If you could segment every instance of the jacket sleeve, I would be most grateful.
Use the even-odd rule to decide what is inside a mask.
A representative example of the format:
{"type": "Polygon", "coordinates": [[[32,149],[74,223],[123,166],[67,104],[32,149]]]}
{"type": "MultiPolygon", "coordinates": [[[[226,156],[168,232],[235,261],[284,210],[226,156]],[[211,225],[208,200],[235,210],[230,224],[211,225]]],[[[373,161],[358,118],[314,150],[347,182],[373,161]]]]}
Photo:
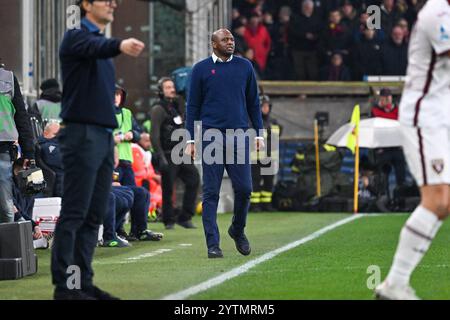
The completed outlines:
{"type": "Polygon", "coordinates": [[[34,140],[31,128],[30,118],[28,113],[26,110],[19,84],[16,77],[14,75],[14,96],[12,100],[15,110],[14,120],[19,134],[19,144],[22,150],[23,157],[27,159],[34,159],[34,140]]]}
{"type": "Polygon", "coordinates": [[[261,136],[259,131],[264,128],[263,127],[262,117],[259,100],[258,92],[257,83],[255,75],[253,68],[249,63],[248,73],[248,77],[246,89],[246,101],[247,111],[252,124],[254,129],[256,130],[257,136],[261,136]]]}
{"type": "Polygon", "coordinates": [[[72,55],[84,58],[93,58],[106,59],[115,57],[121,53],[120,48],[121,40],[112,38],[109,39],[102,36],[96,36],[95,34],[82,30],[71,30],[66,35],[67,38],[61,51],[61,55],[72,55]]]}
{"type": "Polygon", "coordinates": [[[131,142],[136,143],[140,142],[141,134],[144,132],[138,124],[134,116],[132,116],[132,128],[133,138],[131,142]]]}
{"type": "Polygon", "coordinates": [[[160,135],[162,123],[164,122],[165,114],[165,112],[160,105],[156,105],[152,108],[151,117],[152,125],[150,134],[152,146],[156,154],[163,157],[164,156],[164,152],[161,145],[161,135],[160,135]]]}
{"type": "Polygon", "coordinates": [[[191,76],[189,93],[188,96],[188,100],[186,108],[186,128],[189,134],[188,140],[194,140],[194,122],[200,119],[200,114],[202,103],[202,87],[201,74],[198,67],[194,66],[191,76]]]}

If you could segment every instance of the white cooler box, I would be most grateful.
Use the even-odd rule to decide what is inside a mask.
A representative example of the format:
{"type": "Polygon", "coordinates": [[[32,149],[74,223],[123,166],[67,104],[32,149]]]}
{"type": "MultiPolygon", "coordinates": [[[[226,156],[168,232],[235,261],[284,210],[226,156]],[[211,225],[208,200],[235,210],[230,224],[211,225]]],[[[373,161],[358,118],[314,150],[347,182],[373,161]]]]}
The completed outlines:
{"type": "Polygon", "coordinates": [[[39,198],[35,199],[35,203],[33,209],[33,220],[37,222],[43,233],[50,233],[54,232],[55,226],[60,214],[61,206],[61,197],[55,197],[53,198],[39,198]]]}

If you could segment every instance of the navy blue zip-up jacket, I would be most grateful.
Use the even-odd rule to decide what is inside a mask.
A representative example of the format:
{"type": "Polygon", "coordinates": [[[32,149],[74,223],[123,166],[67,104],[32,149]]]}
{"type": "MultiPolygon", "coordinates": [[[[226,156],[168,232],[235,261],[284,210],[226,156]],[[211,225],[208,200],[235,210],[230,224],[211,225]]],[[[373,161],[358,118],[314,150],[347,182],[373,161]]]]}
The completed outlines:
{"type": "Polygon", "coordinates": [[[93,23],[84,18],[81,23],[81,29],[70,30],[65,33],[59,52],[61,64],[63,88],[61,118],[66,122],[72,122],[99,125],[108,128],[117,128],[117,123],[114,110],[115,70],[111,59],[121,53],[120,48],[121,40],[115,39],[107,39],[93,23]]]}

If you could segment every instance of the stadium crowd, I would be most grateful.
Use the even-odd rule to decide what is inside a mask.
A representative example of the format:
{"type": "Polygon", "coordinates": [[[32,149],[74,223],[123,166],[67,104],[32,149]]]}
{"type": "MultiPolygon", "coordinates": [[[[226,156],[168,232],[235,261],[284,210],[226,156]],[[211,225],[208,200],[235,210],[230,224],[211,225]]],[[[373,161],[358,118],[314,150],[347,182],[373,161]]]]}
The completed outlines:
{"type": "Polygon", "coordinates": [[[232,29],[236,42],[236,53],[249,59],[253,64],[260,79],[271,80],[291,80],[362,81],[365,75],[390,75],[401,76],[406,74],[408,41],[411,28],[417,16],[418,6],[417,0],[233,0],[232,29]],[[370,18],[367,9],[370,5],[378,5],[380,9],[380,29],[368,29],[366,21],[370,18]]]}

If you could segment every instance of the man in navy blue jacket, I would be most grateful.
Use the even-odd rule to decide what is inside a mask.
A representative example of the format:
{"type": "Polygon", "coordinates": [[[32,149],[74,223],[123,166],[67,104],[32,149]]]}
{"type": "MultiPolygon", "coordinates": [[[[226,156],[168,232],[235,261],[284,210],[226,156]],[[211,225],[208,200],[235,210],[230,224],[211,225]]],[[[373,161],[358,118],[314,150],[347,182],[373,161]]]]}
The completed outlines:
{"type": "MultiPolygon", "coordinates": [[[[190,139],[194,139],[194,121],[202,121],[202,136],[210,129],[220,132],[222,138],[212,141],[202,141],[202,152],[205,156],[205,150],[212,142],[222,150],[216,153],[226,155],[227,161],[221,160],[211,162],[202,157],[203,175],[203,212],[202,217],[208,250],[208,258],[222,258],[223,254],[220,248],[220,238],[217,223],[217,209],[222,178],[225,168],[231,180],[235,196],[233,220],[228,232],[231,237],[235,242],[237,250],[244,255],[249,255],[251,251],[249,242],[244,232],[252,187],[251,170],[249,155],[249,142],[247,136],[244,146],[240,147],[236,140],[240,140],[237,133],[231,136],[225,132],[231,129],[242,129],[247,132],[249,119],[258,135],[255,139],[255,143],[258,150],[264,146],[263,137],[259,136],[263,127],[256,79],[251,63],[247,60],[233,55],[235,46],[234,38],[230,31],[225,29],[220,29],[213,33],[211,40],[213,51],[212,56],[197,63],[192,71],[187,107],[186,127],[190,135],[190,139]],[[244,161],[235,160],[244,154],[244,161]]],[[[185,152],[195,158],[195,147],[194,140],[189,140],[185,152]]]]}
{"type": "Polygon", "coordinates": [[[61,44],[59,53],[61,64],[63,83],[62,107],[61,116],[63,123],[59,138],[64,169],[63,195],[61,213],[55,232],[51,266],[53,282],[55,286],[54,299],[95,300],[118,299],[94,286],[93,281],[92,259],[97,241],[99,227],[106,212],[113,168],[113,152],[114,144],[112,131],[117,125],[114,109],[115,75],[114,67],[111,59],[121,53],[136,57],[143,51],[144,43],[132,38],[125,40],[107,39],[103,33],[107,25],[114,20],[113,14],[117,5],[116,1],[79,0],[82,16],[81,28],[67,31],[61,44]]]}

